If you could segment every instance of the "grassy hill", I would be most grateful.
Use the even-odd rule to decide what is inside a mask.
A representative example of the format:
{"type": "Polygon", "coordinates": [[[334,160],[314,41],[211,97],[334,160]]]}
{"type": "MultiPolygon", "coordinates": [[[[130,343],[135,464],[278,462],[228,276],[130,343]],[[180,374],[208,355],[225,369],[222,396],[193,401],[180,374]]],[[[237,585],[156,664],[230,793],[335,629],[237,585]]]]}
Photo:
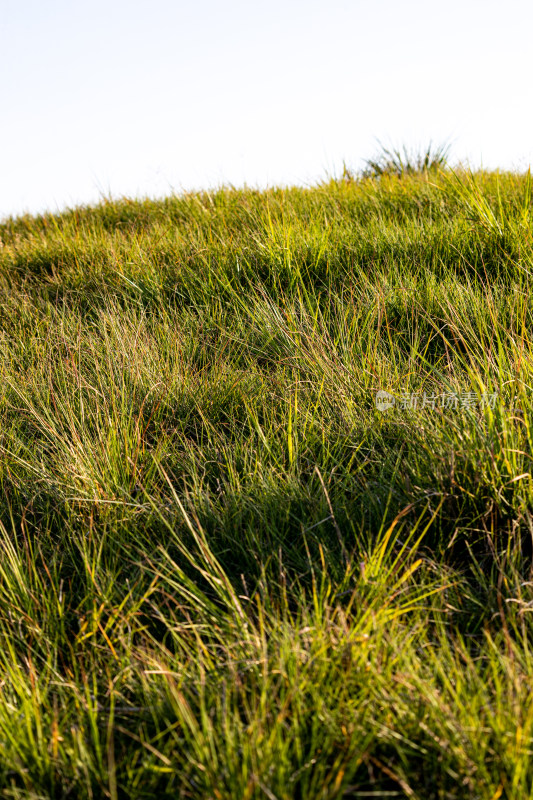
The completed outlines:
{"type": "Polygon", "coordinates": [[[13,798],[184,798],[302,800],[369,797],[516,800],[533,797],[532,442],[533,341],[531,180],[528,175],[421,169],[410,174],[334,180],[310,189],[221,190],[152,201],[113,201],[56,215],[10,219],[0,226],[0,797],[13,798]],[[375,405],[379,389],[392,395],[385,411],[375,405]]]}

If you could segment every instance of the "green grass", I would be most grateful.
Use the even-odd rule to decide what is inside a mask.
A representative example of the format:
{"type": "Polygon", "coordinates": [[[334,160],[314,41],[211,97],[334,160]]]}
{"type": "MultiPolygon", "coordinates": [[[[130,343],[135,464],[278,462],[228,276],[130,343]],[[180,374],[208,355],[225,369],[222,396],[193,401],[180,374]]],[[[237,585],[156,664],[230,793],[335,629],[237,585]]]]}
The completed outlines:
{"type": "Polygon", "coordinates": [[[329,181],[310,189],[222,190],[149,201],[112,201],[55,215],[10,219],[0,225],[0,792],[2,798],[194,798],[272,800],[392,797],[426,800],[522,800],[533,797],[533,678],[532,480],[533,303],[528,286],[533,265],[530,175],[457,171],[419,164],[417,169],[329,181]],[[458,394],[458,408],[401,408],[406,392],[418,398],[458,394]],[[383,413],[374,404],[380,388],[399,399],[383,413]]]}

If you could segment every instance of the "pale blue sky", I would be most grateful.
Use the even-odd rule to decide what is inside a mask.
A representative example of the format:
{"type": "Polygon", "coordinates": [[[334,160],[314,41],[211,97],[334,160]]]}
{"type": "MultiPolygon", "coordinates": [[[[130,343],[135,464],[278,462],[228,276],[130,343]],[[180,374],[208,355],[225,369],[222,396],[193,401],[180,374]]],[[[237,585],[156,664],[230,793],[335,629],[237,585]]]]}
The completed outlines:
{"type": "Polygon", "coordinates": [[[97,201],[102,195],[159,196],[185,188],[208,188],[224,182],[239,185],[306,184],[341,170],[343,160],[355,167],[374,153],[376,136],[389,143],[417,145],[452,137],[454,156],[493,167],[525,168],[533,158],[533,106],[531,102],[533,3],[529,0],[448,0],[444,3],[419,0],[274,0],[255,2],[200,0],[90,0],[0,0],[0,216],[97,201]]]}

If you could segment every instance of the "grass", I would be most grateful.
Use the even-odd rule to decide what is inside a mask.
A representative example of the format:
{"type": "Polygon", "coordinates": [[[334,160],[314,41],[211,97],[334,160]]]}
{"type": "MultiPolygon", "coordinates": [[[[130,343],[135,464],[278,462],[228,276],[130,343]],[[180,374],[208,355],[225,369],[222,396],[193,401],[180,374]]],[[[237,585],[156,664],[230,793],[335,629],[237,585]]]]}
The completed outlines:
{"type": "Polygon", "coordinates": [[[532,447],[533,307],[528,285],[533,264],[530,175],[457,171],[434,166],[330,181],[310,189],[222,190],[149,201],[112,201],[55,215],[9,219],[0,224],[0,796],[8,798],[195,798],[269,800],[392,797],[426,800],[520,800],[533,797],[532,447]],[[397,400],[385,413],[374,404],[380,388],[397,400]]]}
{"type": "MultiPolygon", "coordinates": [[[[449,153],[451,145],[446,143],[439,145],[429,144],[424,152],[416,151],[411,151],[406,147],[400,148],[396,147],[388,148],[380,143],[380,150],[374,158],[367,159],[363,171],[363,177],[379,177],[385,175],[394,175],[398,177],[423,173],[430,173],[445,169],[448,164],[449,153]]],[[[349,171],[345,171],[345,175],[349,175],[349,171]]]]}

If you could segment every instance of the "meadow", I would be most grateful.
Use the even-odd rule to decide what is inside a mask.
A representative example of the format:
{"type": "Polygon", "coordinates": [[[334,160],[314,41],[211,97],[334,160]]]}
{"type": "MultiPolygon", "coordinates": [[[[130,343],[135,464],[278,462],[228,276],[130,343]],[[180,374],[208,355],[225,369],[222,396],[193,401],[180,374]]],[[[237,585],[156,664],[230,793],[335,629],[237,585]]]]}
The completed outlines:
{"type": "Polygon", "coordinates": [[[529,289],[533,264],[530,174],[484,172],[420,163],[416,169],[372,169],[368,175],[345,174],[312,187],[260,190],[227,188],[154,200],[103,200],[98,206],[2,221],[0,233],[0,798],[32,798],[272,800],[390,797],[430,800],[519,800],[533,797],[533,491],[532,468],[533,302],[529,289]],[[387,411],[375,406],[379,389],[396,400],[387,411]]]}

